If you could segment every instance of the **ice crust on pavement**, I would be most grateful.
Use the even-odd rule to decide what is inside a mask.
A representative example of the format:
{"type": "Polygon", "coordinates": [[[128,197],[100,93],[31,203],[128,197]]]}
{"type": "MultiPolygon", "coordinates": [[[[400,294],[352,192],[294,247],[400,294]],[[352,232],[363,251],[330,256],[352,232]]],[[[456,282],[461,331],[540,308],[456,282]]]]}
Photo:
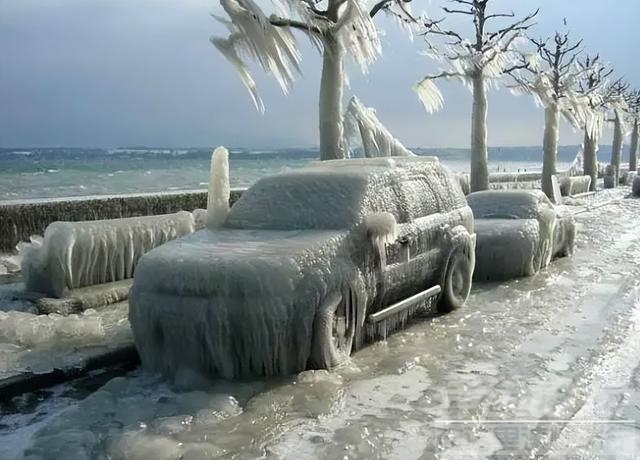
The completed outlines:
{"type": "MultiPolygon", "coordinates": [[[[380,243],[393,238],[396,231],[394,223],[410,222],[417,217],[431,214],[435,220],[440,206],[460,211],[460,221],[472,230],[469,210],[456,178],[435,159],[404,157],[388,159],[336,160],[260,179],[234,204],[223,227],[215,230],[206,229],[159,247],[145,255],[139,263],[130,297],[130,321],[143,364],[149,369],[174,374],[182,368],[195,368],[209,375],[233,378],[260,375],[288,374],[303,370],[318,357],[313,354],[313,323],[318,310],[328,297],[338,292],[344,300],[348,326],[358,326],[354,340],[356,347],[364,341],[365,307],[375,293],[377,257],[372,257],[380,243]],[[368,234],[364,218],[378,214],[378,231],[368,234]]],[[[320,356],[330,356],[323,350],[316,350],[320,356]]]]}
{"type": "Polygon", "coordinates": [[[90,340],[103,337],[105,332],[103,327],[101,318],[91,311],[85,314],[64,316],[56,314],[42,315],[35,315],[26,312],[12,311],[0,312],[0,343],[10,343],[25,347],[30,347],[57,340],[80,338],[90,340]]]}
{"type": "Polygon", "coordinates": [[[81,222],[54,222],[47,227],[42,244],[25,247],[22,252],[22,270],[27,290],[41,293],[55,297],[62,297],[66,290],[97,284],[120,280],[132,277],[137,263],[141,256],[150,250],[171,240],[193,232],[195,228],[195,220],[190,212],[182,211],[174,214],[81,222]]]}

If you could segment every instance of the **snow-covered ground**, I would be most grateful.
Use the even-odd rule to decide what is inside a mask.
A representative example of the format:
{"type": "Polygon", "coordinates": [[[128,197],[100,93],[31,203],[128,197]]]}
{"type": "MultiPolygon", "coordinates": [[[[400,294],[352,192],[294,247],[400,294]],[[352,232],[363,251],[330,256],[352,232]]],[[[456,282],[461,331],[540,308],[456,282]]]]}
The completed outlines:
{"type": "MultiPolygon", "coordinates": [[[[624,187],[574,202],[579,231],[575,257],[557,260],[535,277],[497,284],[476,285],[466,307],[447,315],[423,318],[404,331],[358,352],[347,365],[330,373],[322,371],[266,381],[232,382],[205,382],[192,375],[182,375],[173,386],[140,370],[115,378],[94,392],[74,391],[73,384],[18,398],[3,407],[0,417],[0,458],[76,459],[333,458],[374,459],[484,458],[495,454],[523,458],[614,455],[614,459],[640,456],[640,272],[640,200],[622,198],[630,190],[624,187]]],[[[58,340],[54,335],[52,341],[28,341],[20,346],[23,356],[58,340]]],[[[104,325],[122,322],[99,312],[94,313],[104,325]]],[[[13,365],[4,350],[0,350],[0,366],[13,365]]],[[[0,343],[7,332],[6,321],[0,321],[0,343]]]]}

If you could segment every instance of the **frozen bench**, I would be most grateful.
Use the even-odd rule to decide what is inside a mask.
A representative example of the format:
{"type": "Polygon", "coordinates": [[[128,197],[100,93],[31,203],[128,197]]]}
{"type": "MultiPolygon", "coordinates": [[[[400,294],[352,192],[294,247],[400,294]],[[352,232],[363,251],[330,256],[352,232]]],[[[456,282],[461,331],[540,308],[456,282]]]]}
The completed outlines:
{"type": "Polygon", "coordinates": [[[591,176],[564,176],[559,179],[559,184],[562,196],[571,196],[583,193],[589,192],[591,183],[591,176]]]}
{"type": "Polygon", "coordinates": [[[146,252],[169,241],[192,233],[197,227],[198,214],[184,211],[173,214],[116,219],[78,222],[54,222],[46,228],[42,242],[24,246],[22,257],[22,270],[27,291],[34,292],[57,298],[63,297],[68,290],[132,278],[137,262],[146,252]]]}

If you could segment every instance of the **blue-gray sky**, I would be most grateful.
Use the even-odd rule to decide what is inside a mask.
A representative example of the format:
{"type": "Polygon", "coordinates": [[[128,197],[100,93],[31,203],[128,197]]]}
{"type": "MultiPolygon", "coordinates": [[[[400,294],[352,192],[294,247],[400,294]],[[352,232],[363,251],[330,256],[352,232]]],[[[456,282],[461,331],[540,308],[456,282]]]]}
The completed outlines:
{"type": "MultiPolygon", "coordinates": [[[[0,0],[0,146],[119,146],[124,145],[191,146],[301,147],[317,145],[317,115],[320,57],[301,37],[304,75],[286,97],[272,79],[257,69],[254,73],[267,107],[265,115],[258,114],[234,70],[208,41],[212,34],[224,34],[223,28],[208,15],[221,9],[215,0],[0,0]]],[[[457,83],[444,84],[445,108],[432,116],[425,112],[411,88],[426,72],[437,70],[437,65],[419,53],[424,47],[419,39],[412,41],[390,21],[383,19],[377,22],[385,30],[383,55],[365,76],[352,66],[346,96],[357,94],[366,105],[374,106],[389,129],[407,145],[427,147],[467,147],[469,135],[470,94],[457,83]]],[[[547,37],[567,18],[572,36],[582,38],[587,51],[597,52],[636,87],[640,87],[640,59],[637,32],[640,16],[640,0],[491,0],[495,10],[513,10],[519,14],[541,7],[534,34],[547,37]]],[[[528,97],[514,97],[505,89],[490,94],[489,145],[540,145],[543,113],[528,97]]],[[[414,11],[424,10],[437,17],[442,0],[414,0],[414,11]]],[[[565,126],[561,133],[561,144],[579,143],[581,136],[565,126]]],[[[607,131],[603,143],[611,137],[607,131]]]]}

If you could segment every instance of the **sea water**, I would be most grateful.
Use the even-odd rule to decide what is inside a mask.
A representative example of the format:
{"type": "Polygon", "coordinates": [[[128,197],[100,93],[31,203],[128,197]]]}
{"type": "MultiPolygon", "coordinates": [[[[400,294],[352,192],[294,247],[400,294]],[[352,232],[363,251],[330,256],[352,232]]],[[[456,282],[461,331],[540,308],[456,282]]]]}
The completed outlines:
{"type": "MultiPolygon", "coordinates": [[[[206,189],[212,148],[192,148],[176,149],[139,147],[135,148],[103,149],[95,148],[54,148],[20,149],[0,148],[0,200],[164,191],[206,189]]],[[[232,187],[247,187],[262,176],[305,165],[319,157],[318,149],[252,149],[230,148],[230,178],[232,187]]],[[[489,171],[540,170],[542,153],[540,147],[504,147],[489,149],[489,171]]],[[[437,156],[454,171],[467,171],[469,167],[469,152],[465,149],[412,149],[416,154],[437,156]]],[[[577,146],[560,147],[558,169],[568,166],[578,150],[577,146]]],[[[607,156],[601,149],[601,156],[604,160],[607,156]]]]}

